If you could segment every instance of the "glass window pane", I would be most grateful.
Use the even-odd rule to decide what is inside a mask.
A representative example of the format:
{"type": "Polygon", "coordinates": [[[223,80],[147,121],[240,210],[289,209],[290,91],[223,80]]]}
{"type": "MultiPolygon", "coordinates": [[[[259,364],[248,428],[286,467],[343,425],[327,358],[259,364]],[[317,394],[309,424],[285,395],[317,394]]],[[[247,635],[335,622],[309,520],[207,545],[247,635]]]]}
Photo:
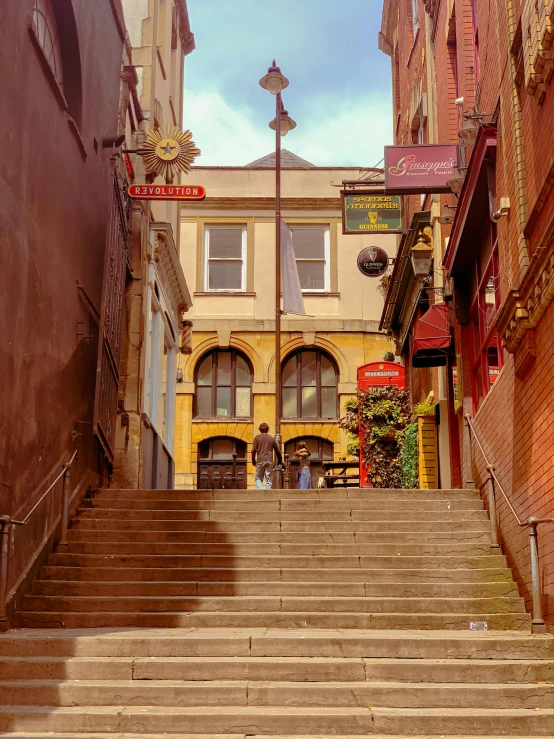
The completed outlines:
{"type": "Polygon", "coordinates": [[[321,387],[322,399],[322,418],[335,418],[337,414],[337,399],[336,388],[332,387],[321,387]]]}
{"type": "Polygon", "coordinates": [[[282,413],[284,418],[297,418],[297,392],[296,388],[283,388],[282,393],[282,413]]]}
{"type": "Polygon", "coordinates": [[[334,456],[334,447],[332,443],[323,440],[322,445],[322,458],[325,459],[332,460],[334,456]]]}
{"type": "Polygon", "coordinates": [[[218,229],[211,228],[209,231],[209,258],[242,259],[242,228],[232,228],[218,229]]]}
{"type": "Polygon", "coordinates": [[[214,439],[212,443],[212,459],[227,459],[232,458],[233,448],[233,443],[231,439],[214,439]]]}
{"type": "Polygon", "coordinates": [[[316,387],[302,387],[302,412],[301,414],[302,418],[311,417],[317,417],[317,410],[316,387]]]}
{"type": "Polygon", "coordinates": [[[330,360],[325,356],[321,354],[321,385],[332,386],[336,385],[336,377],[335,370],[330,360]]]}
{"type": "Polygon", "coordinates": [[[216,391],[216,417],[231,417],[231,387],[218,387],[216,391]]]}
{"type": "Polygon", "coordinates": [[[317,367],[316,352],[306,351],[301,353],[301,382],[302,386],[316,386],[316,373],[317,367]]]}
{"type": "Polygon", "coordinates": [[[298,273],[302,290],[325,290],[325,262],[303,262],[297,261],[298,273]]]}
{"type": "Polygon", "coordinates": [[[236,355],[236,382],[237,386],[251,386],[252,380],[250,369],[247,363],[244,358],[239,355],[236,355]]]}
{"type": "Polygon", "coordinates": [[[205,418],[212,416],[211,400],[212,400],[212,387],[198,387],[196,393],[196,406],[197,410],[196,414],[198,417],[205,418]]]}
{"type": "Polygon", "coordinates": [[[311,437],[313,438],[301,439],[306,442],[306,445],[312,457],[319,458],[319,439],[311,437]]]}
{"type": "Polygon", "coordinates": [[[218,386],[231,384],[231,353],[226,351],[219,351],[217,355],[217,384],[218,386]]]}
{"type": "Polygon", "coordinates": [[[290,358],[284,366],[282,372],[282,385],[290,387],[297,385],[297,378],[296,374],[297,362],[297,356],[295,355],[290,358]]]}
{"type": "Polygon", "coordinates": [[[250,387],[236,387],[236,417],[250,417],[251,413],[251,392],[250,387]]]}
{"type": "Polygon", "coordinates": [[[209,262],[208,269],[208,288],[211,290],[221,290],[225,289],[232,290],[238,290],[242,289],[242,261],[219,261],[217,262],[209,262]]]}
{"type": "Polygon", "coordinates": [[[325,240],[324,236],[325,232],[324,228],[319,227],[317,228],[293,228],[293,242],[295,254],[297,258],[308,259],[325,259],[325,240]]]}
{"type": "Polygon", "coordinates": [[[197,384],[201,386],[203,385],[206,386],[212,384],[212,356],[211,354],[203,360],[198,369],[197,378],[197,384]]]}

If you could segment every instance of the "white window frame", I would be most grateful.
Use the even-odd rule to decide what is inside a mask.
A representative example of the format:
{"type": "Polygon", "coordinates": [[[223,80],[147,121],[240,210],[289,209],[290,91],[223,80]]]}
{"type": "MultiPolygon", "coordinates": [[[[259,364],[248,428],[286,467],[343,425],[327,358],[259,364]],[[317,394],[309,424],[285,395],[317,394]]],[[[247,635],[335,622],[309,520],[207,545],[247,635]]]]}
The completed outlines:
{"type": "MultiPolygon", "coordinates": [[[[330,292],[330,226],[326,224],[312,224],[306,223],[304,224],[287,224],[293,233],[293,244],[294,242],[294,233],[295,229],[301,230],[306,229],[322,229],[324,233],[324,288],[302,288],[302,293],[310,294],[311,293],[326,293],[330,292]]],[[[295,258],[296,262],[313,262],[322,260],[302,258],[295,258]]]]}
{"type": "Polygon", "coordinates": [[[247,262],[247,226],[238,224],[219,224],[217,225],[206,225],[204,231],[204,291],[216,293],[239,292],[246,292],[247,262]],[[239,261],[223,258],[209,258],[209,247],[210,239],[209,235],[211,230],[223,230],[233,229],[242,231],[242,244],[241,257],[242,261],[241,280],[241,288],[209,288],[209,261],[239,261]]]}

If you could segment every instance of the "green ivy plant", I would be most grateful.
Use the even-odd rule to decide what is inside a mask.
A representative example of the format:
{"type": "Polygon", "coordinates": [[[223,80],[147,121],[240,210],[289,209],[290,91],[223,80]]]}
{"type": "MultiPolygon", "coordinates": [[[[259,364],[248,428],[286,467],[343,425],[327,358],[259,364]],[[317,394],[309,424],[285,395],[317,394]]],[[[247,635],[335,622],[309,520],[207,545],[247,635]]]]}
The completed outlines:
{"type": "Polygon", "coordinates": [[[362,431],[360,443],[360,453],[364,466],[368,469],[367,480],[373,487],[390,488],[401,488],[402,482],[400,459],[400,451],[405,438],[404,430],[411,419],[411,411],[408,392],[391,386],[372,388],[367,391],[358,391],[357,399],[348,401],[345,405],[346,415],[339,423],[342,428],[348,431],[351,436],[359,436],[358,417],[362,420],[362,431]]]}
{"type": "Polygon", "coordinates": [[[412,489],[419,487],[419,473],[418,450],[418,422],[408,425],[404,432],[404,440],[400,452],[401,479],[403,488],[412,489]]]}

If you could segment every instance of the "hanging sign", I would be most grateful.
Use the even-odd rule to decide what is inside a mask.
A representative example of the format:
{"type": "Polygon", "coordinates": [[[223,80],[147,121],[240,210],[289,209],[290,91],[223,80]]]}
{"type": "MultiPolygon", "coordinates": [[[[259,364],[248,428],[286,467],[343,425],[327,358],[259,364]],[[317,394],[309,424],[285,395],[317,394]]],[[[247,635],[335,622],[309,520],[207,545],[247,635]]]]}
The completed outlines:
{"type": "Polygon", "coordinates": [[[178,127],[167,124],[165,129],[147,130],[146,140],[137,152],[143,159],[147,173],[165,177],[167,183],[172,183],[175,176],[180,172],[189,173],[193,162],[201,153],[192,140],[192,133],[188,130],[183,132],[178,127]]]}
{"type": "Polygon", "coordinates": [[[402,206],[401,197],[396,195],[387,195],[383,192],[375,191],[349,190],[351,191],[341,191],[342,201],[342,216],[343,234],[359,233],[402,233],[402,206]]]}
{"type": "Polygon", "coordinates": [[[164,200],[187,201],[202,201],[206,196],[205,187],[193,185],[167,185],[156,184],[152,185],[148,184],[140,185],[129,185],[128,192],[129,196],[134,199],[149,200],[164,200]]]}
{"type": "Polygon", "coordinates": [[[378,277],[382,275],[387,271],[389,264],[389,258],[387,252],[381,248],[377,247],[367,247],[360,252],[357,259],[357,266],[361,273],[369,277],[378,277]]]}
{"type": "Polygon", "coordinates": [[[442,144],[440,145],[418,145],[384,146],[385,182],[385,191],[389,193],[406,194],[452,192],[446,182],[453,177],[453,169],[457,164],[457,144],[442,144]]]}

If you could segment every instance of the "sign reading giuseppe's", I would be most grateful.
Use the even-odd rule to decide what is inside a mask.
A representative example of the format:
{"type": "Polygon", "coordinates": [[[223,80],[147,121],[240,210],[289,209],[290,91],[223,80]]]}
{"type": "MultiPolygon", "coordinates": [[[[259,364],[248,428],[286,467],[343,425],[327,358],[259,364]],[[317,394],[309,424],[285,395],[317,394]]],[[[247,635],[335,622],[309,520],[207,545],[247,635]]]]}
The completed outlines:
{"type": "Polygon", "coordinates": [[[453,168],[457,163],[457,144],[441,144],[435,145],[386,146],[384,159],[385,167],[385,190],[389,193],[406,194],[452,192],[446,183],[453,176],[453,168]]]}
{"type": "Polygon", "coordinates": [[[128,191],[129,196],[134,199],[149,200],[166,200],[189,201],[198,201],[203,200],[206,196],[205,188],[201,186],[191,185],[168,185],[148,184],[140,185],[137,184],[129,186],[128,191]]]}

